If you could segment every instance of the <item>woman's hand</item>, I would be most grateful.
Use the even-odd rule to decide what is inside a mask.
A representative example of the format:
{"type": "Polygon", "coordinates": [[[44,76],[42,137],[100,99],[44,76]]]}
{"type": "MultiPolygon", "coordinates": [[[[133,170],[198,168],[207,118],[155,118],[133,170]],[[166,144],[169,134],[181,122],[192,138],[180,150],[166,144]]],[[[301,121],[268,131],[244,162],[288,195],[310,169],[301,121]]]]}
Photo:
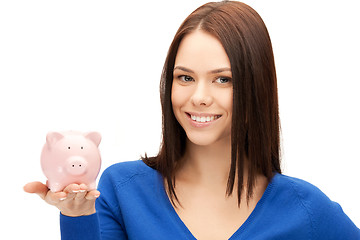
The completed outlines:
{"type": "Polygon", "coordinates": [[[35,193],[39,195],[46,202],[51,205],[55,206],[60,210],[63,215],[74,217],[81,216],[90,215],[96,212],[95,207],[95,201],[100,195],[99,191],[95,190],[87,191],[88,187],[84,184],[71,184],[66,187],[63,191],[54,193],[49,190],[47,186],[40,182],[32,182],[24,185],[24,191],[30,193],[35,193]]]}

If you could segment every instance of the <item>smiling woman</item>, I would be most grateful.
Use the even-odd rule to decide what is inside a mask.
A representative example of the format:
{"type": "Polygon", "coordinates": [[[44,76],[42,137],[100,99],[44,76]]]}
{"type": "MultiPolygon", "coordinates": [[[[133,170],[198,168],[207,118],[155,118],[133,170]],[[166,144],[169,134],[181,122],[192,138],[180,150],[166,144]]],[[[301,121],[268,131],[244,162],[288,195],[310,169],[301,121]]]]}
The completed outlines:
{"type": "Polygon", "coordinates": [[[231,239],[289,239],[293,240],[320,239],[335,240],[339,239],[360,240],[360,231],[336,203],[332,201],[316,187],[305,181],[283,175],[280,166],[280,128],[276,74],[272,46],[266,26],[256,11],[244,3],[229,1],[207,3],[190,14],[180,26],[170,46],[165,62],[160,84],[160,92],[162,108],[162,141],[159,153],[153,157],[143,157],[141,161],[134,161],[115,164],[104,171],[100,180],[98,190],[89,191],[86,185],[71,184],[62,191],[53,193],[40,183],[30,183],[24,187],[27,192],[38,193],[44,200],[60,209],[62,240],[97,239],[167,239],[208,240],[231,239]]]}
{"type": "Polygon", "coordinates": [[[274,172],[281,173],[280,164],[280,132],[278,106],[277,85],[274,60],[270,38],[266,28],[260,16],[249,5],[228,1],[230,2],[210,3],[197,9],[185,19],[176,34],[170,47],[164,67],[161,85],[161,94],[163,113],[163,144],[158,156],[154,158],[143,158],[147,164],[159,170],[166,179],[171,200],[177,200],[177,196],[174,190],[175,172],[183,163],[183,157],[188,146],[187,138],[191,141],[192,137],[201,132],[202,136],[196,137],[204,142],[212,135],[204,128],[192,131],[187,131],[187,125],[195,127],[204,126],[194,121],[190,121],[186,113],[193,112],[193,117],[201,118],[199,114],[214,114],[223,116],[215,123],[210,125],[223,127],[217,134],[223,133],[221,137],[228,136],[228,146],[231,146],[231,159],[228,173],[227,194],[231,195],[235,188],[239,205],[245,184],[247,189],[246,200],[251,198],[257,177],[259,173],[264,176],[270,181],[274,172]],[[187,105],[183,105],[179,108],[181,101],[187,101],[187,105]]]}

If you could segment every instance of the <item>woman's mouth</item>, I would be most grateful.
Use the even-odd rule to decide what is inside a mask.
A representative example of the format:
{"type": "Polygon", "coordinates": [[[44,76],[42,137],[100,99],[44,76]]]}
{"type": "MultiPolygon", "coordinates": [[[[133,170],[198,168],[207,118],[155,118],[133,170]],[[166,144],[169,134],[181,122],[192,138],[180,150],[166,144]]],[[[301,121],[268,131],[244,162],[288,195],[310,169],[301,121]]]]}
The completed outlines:
{"type": "Polygon", "coordinates": [[[186,112],[189,118],[195,122],[199,123],[203,123],[212,122],[216,120],[222,116],[222,115],[211,114],[201,113],[190,113],[186,112]]]}

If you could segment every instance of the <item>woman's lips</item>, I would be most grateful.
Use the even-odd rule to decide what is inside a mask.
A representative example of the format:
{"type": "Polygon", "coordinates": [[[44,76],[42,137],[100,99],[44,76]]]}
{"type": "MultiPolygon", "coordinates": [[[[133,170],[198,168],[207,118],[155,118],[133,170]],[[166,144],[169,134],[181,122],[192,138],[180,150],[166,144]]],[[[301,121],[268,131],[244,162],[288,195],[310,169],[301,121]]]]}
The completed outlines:
{"type": "Polygon", "coordinates": [[[201,113],[194,113],[186,112],[186,114],[192,125],[196,127],[203,127],[211,125],[214,122],[222,116],[222,115],[217,114],[201,113]]]}

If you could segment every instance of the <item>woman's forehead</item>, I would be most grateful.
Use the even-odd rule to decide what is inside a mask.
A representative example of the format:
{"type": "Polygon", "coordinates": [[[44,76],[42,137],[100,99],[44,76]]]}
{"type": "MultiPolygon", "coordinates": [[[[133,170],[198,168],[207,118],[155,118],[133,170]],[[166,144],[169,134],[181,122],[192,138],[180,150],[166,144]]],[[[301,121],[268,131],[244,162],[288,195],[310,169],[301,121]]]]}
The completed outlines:
{"type": "Polygon", "coordinates": [[[194,70],[199,71],[209,71],[221,68],[229,68],[231,67],[229,59],[221,43],[217,38],[206,32],[201,30],[198,30],[186,35],[182,40],[179,46],[176,57],[175,62],[175,67],[180,66],[194,70]]]}

